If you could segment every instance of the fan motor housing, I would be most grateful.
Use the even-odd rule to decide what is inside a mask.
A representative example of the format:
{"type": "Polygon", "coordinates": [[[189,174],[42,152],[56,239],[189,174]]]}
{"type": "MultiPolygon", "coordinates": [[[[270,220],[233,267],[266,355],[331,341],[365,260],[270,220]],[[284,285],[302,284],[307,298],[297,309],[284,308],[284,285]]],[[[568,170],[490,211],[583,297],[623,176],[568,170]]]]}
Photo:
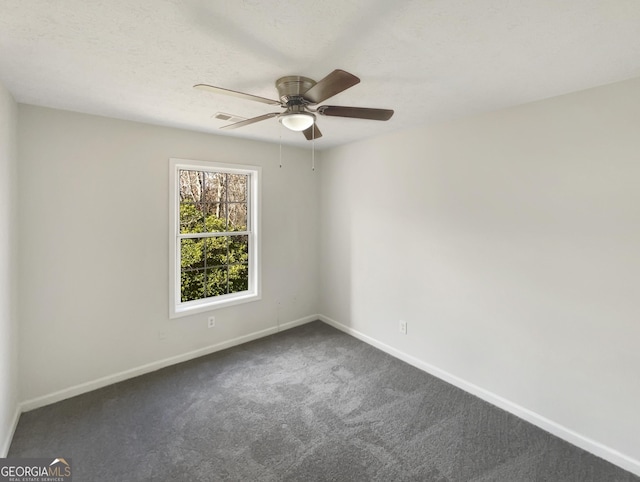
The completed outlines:
{"type": "Polygon", "coordinates": [[[305,104],[309,103],[303,99],[303,94],[316,84],[316,82],[310,78],[299,76],[285,76],[277,80],[275,84],[278,91],[279,97],[282,103],[288,106],[305,104]]]}

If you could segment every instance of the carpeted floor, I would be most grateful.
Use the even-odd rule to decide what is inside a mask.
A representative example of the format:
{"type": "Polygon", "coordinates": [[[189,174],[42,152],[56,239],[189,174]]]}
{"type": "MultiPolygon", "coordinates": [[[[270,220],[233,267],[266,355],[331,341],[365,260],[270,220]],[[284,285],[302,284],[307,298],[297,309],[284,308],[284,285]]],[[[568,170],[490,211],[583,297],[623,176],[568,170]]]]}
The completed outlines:
{"type": "Polygon", "coordinates": [[[554,481],[596,482],[640,481],[632,475],[462,391],[322,323],[314,322],[276,335],[149,374],[23,414],[10,449],[9,457],[72,457],[75,482],[122,481],[369,481],[554,481]]]}

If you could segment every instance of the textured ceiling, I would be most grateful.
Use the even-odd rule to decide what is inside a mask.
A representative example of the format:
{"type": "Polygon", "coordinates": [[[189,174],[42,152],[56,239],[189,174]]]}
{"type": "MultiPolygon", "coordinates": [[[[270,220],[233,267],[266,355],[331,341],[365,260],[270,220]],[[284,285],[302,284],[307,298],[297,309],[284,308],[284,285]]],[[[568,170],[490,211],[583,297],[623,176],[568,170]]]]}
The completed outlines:
{"type": "Polygon", "coordinates": [[[413,1],[367,0],[235,0],[2,0],[0,7],[0,80],[19,102],[215,133],[277,142],[280,135],[286,144],[309,145],[302,135],[281,128],[275,118],[233,131],[217,131],[224,122],[211,117],[218,111],[249,118],[274,111],[272,106],[195,90],[193,84],[206,83],[276,99],[275,79],[285,75],[302,75],[318,80],[337,67],[359,76],[363,82],[323,103],[396,109],[395,116],[388,122],[320,117],[318,123],[325,137],[316,141],[317,150],[404,128],[490,111],[634,77],[640,76],[640,0],[417,0],[413,1]]]}

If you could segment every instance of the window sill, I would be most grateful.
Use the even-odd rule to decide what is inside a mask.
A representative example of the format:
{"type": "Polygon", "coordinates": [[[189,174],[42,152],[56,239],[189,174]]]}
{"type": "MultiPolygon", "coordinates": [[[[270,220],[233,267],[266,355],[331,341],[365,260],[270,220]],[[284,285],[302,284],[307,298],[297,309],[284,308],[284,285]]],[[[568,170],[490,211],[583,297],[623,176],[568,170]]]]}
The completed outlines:
{"type": "Polygon", "coordinates": [[[247,293],[220,296],[214,300],[199,300],[191,302],[182,303],[172,308],[170,314],[171,319],[183,317],[205,312],[260,300],[261,298],[260,294],[253,292],[245,292],[247,293]]]}

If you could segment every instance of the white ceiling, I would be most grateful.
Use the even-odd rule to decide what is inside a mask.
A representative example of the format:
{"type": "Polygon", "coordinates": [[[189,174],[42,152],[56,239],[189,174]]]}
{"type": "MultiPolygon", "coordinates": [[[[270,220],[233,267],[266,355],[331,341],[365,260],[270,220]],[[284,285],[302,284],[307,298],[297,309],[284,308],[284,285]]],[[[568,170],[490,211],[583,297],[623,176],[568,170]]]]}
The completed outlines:
{"type": "Polygon", "coordinates": [[[217,131],[224,122],[211,118],[216,111],[251,117],[280,110],[272,106],[192,89],[193,84],[206,83],[276,99],[275,79],[285,75],[302,75],[318,80],[337,67],[361,77],[361,83],[323,103],[327,104],[396,109],[394,117],[388,122],[320,117],[318,123],[325,137],[316,141],[317,150],[400,129],[485,112],[640,76],[640,0],[321,0],[2,0],[0,7],[0,80],[19,102],[215,133],[277,142],[281,133],[284,143],[309,145],[302,135],[281,128],[275,118],[232,131],[217,131]]]}

